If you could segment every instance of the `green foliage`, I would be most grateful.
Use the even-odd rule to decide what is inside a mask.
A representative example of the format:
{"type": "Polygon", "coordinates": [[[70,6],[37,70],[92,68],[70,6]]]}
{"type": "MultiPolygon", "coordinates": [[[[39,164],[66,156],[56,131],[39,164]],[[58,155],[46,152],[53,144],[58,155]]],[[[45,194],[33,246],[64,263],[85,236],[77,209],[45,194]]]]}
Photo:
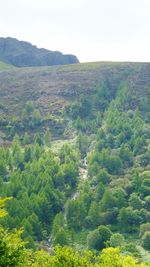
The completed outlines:
{"type": "MultiPolygon", "coordinates": [[[[0,226],[0,266],[5,267],[10,267],[8,266],[17,267],[26,267],[24,266],[39,267],[52,266],[56,267],[62,266],[66,267],[77,266],[83,267],[87,266],[92,267],[113,267],[111,266],[118,267],[126,267],[130,266],[135,267],[144,267],[147,265],[141,264],[139,265],[135,259],[130,256],[125,256],[121,255],[118,249],[110,248],[104,249],[100,255],[96,255],[89,251],[80,252],[76,251],[71,248],[67,247],[60,247],[60,246],[53,248],[50,254],[45,251],[41,250],[34,252],[30,250],[25,249],[24,244],[20,238],[21,231],[16,231],[11,234],[7,232],[0,226]]],[[[97,229],[99,229],[99,236],[103,242],[109,238],[111,234],[110,230],[106,226],[101,226],[97,229]]],[[[66,238],[65,233],[61,228],[56,239],[56,243],[62,243],[66,242],[66,238]]],[[[2,207],[5,201],[2,201],[2,207]]]]}
{"type": "Polygon", "coordinates": [[[106,170],[105,169],[101,169],[99,173],[97,174],[96,179],[98,183],[108,184],[110,181],[110,176],[106,170]]]}
{"type": "Polygon", "coordinates": [[[100,250],[106,247],[106,242],[110,240],[111,234],[112,234],[109,228],[105,226],[102,225],[100,226],[96,229],[90,233],[89,234],[87,238],[87,244],[89,249],[93,249],[100,250]]]}
{"type": "Polygon", "coordinates": [[[93,228],[92,229],[96,227],[100,224],[100,209],[97,203],[93,201],[90,206],[88,213],[87,220],[89,227],[89,228],[93,228]]]}
{"type": "Polygon", "coordinates": [[[150,231],[146,231],[142,237],[142,245],[145,249],[150,250],[150,231]]]}
{"type": "Polygon", "coordinates": [[[6,171],[9,175],[6,181],[2,179],[1,194],[5,196],[14,196],[7,207],[9,214],[5,219],[2,219],[2,224],[7,227],[13,228],[14,227],[24,227],[23,238],[29,241],[29,245],[34,246],[34,241],[40,241],[44,238],[43,233],[44,229],[49,234],[51,232],[54,218],[63,208],[69,194],[72,194],[76,188],[76,184],[78,172],[78,158],[76,157],[76,153],[69,150],[65,155],[64,161],[63,163],[50,151],[45,152],[42,146],[38,144],[30,145],[26,145],[22,150],[17,136],[16,135],[12,148],[12,153],[8,154],[8,155],[1,150],[5,159],[6,171]],[[68,153],[69,153],[70,157],[68,159],[68,153]]]}
{"type": "Polygon", "coordinates": [[[64,217],[62,213],[60,213],[62,212],[58,213],[55,217],[53,221],[52,231],[52,235],[55,236],[58,232],[60,229],[64,227],[64,217]]]}
{"type": "Polygon", "coordinates": [[[134,210],[130,207],[126,207],[128,208],[122,208],[120,211],[118,219],[120,224],[120,227],[123,227],[127,231],[132,232],[136,231],[137,227],[139,226],[142,221],[142,219],[139,212],[136,210],[134,210]]]}
{"type": "Polygon", "coordinates": [[[20,238],[20,232],[16,231],[15,232],[10,234],[1,227],[0,228],[0,266],[3,267],[16,267],[21,265],[19,264],[23,262],[24,250],[24,244],[20,238]]]}
{"type": "Polygon", "coordinates": [[[82,227],[84,223],[86,211],[85,212],[85,207],[83,202],[79,200],[69,200],[67,203],[66,211],[66,215],[67,221],[69,227],[74,229],[76,231],[80,230],[82,227]]]}
{"type": "Polygon", "coordinates": [[[113,247],[123,247],[125,244],[125,240],[123,235],[119,233],[116,233],[112,235],[110,239],[110,246],[113,247]]]}
{"type": "MultiPolygon", "coordinates": [[[[125,65],[120,66],[105,66],[102,72],[98,69],[96,74],[90,79],[90,86],[85,87],[82,83],[77,86],[78,90],[68,92],[73,94],[69,101],[57,99],[60,106],[60,111],[55,110],[53,100],[51,107],[47,106],[47,101],[41,101],[29,102],[21,104],[19,110],[21,117],[16,114],[6,120],[0,121],[2,130],[7,134],[1,137],[10,141],[14,138],[12,146],[0,149],[0,196],[13,196],[12,200],[6,205],[9,215],[0,221],[5,228],[24,227],[23,239],[29,243],[25,245],[31,248],[44,246],[49,238],[52,244],[70,244],[74,247],[86,247],[85,235],[88,235],[88,247],[99,249],[106,246],[123,246],[123,251],[139,256],[136,246],[138,235],[141,231],[140,237],[144,247],[148,247],[147,242],[148,238],[150,215],[150,171],[150,151],[149,147],[150,133],[149,128],[150,118],[147,98],[149,89],[141,85],[136,87],[140,78],[140,67],[136,77],[136,68],[129,64],[128,71],[125,65]],[[62,147],[53,153],[50,149],[54,147],[51,137],[50,129],[57,145],[56,131],[58,130],[58,125],[54,124],[54,119],[63,122],[59,129],[61,131],[64,126],[67,133],[72,140],[67,141],[73,145],[68,145],[66,140],[60,140],[59,143],[65,143],[62,147]],[[100,231],[100,227],[108,224],[113,233],[108,228],[109,238],[102,237],[104,233],[100,231]],[[63,119],[61,110],[61,103],[68,105],[63,119]],[[95,77],[97,77],[97,85],[92,87],[95,77]],[[122,235],[117,233],[123,233],[126,238],[126,245],[122,235]],[[130,82],[125,81],[130,73],[130,82]],[[136,78],[132,81],[132,70],[136,78]],[[82,173],[88,171],[86,179],[82,173]],[[53,115],[48,114],[50,107],[53,115]],[[101,74],[99,80],[98,76],[99,70],[101,74]],[[136,84],[131,88],[132,82],[136,84]],[[19,132],[19,136],[14,135],[19,132]]],[[[32,253],[31,262],[27,265],[52,266],[59,262],[56,255],[55,264],[44,251],[32,253]]],[[[110,262],[101,259],[96,265],[109,266],[110,262]]],[[[64,80],[68,66],[66,70],[56,70],[56,74],[60,72],[64,80]]],[[[15,98],[16,104],[15,109],[17,109],[17,104],[23,100],[15,98]]],[[[40,77],[45,76],[50,72],[45,70],[40,77]]],[[[64,265],[70,264],[69,260],[65,258],[64,265]]],[[[94,73],[87,66],[88,73],[94,73]]],[[[78,67],[74,67],[71,71],[77,71],[78,67]]],[[[51,257],[57,253],[53,251],[51,257]]],[[[67,81],[65,86],[67,94],[67,81]]],[[[6,107],[3,103],[2,110],[6,107]]],[[[75,252],[70,249],[70,254],[75,252]]],[[[142,82],[145,77],[141,76],[142,82]]],[[[59,248],[57,252],[61,254],[59,248]]],[[[136,264],[132,262],[131,266],[136,264]]],[[[91,265],[90,261],[87,266],[91,265]]],[[[36,78],[38,79],[38,72],[36,78]]]]}
{"type": "Polygon", "coordinates": [[[140,198],[136,193],[132,193],[129,199],[129,203],[132,208],[136,210],[138,210],[142,209],[143,204],[141,199],[140,198]]]}
{"type": "Polygon", "coordinates": [[[22,145],[26,145],[30,143],[30,138],[28,133],[26,132],[25,132],[22,143],[24,144],[22,145]]]}
{"type": "Polygon", "coordinates": [[[68,239],[65,231],[63,228],[60,228],[56,234],[53,242],[54,245],[59,245],[63,246],[68,245],[69,241],[68,243],[68,239]]]}
{"type": "Polygon", "coordinates": [[[84,158],[86,156],[88,149],[89,145],[89,141],[87,136],[82,134],[79,134],[78,138],[77,139],[77,146],[81,154],[81,158],[84,158]]]}
{"type": "Polygon", "coordinates": [[[150,232],[150,223],[145,223],[147,224],[141,224],[140,229],[140,237],[142,237],[145,233],[145,232],[149,231],[147,232],[150,232]]]}
{"type": "Polygon", "coordinates": [[[44,142],[45,145],[49,147],[51,147],[51,135],[49,130],[47,127],[45,134],[43,138],[44,142]]]}
{"type": "Polygon", "coordinates": [[[111,209],[116,206],[116,200],[115,196],[113,196],[112,192],[107,190],[106,190],[103,195],[101,203],[102,210],[105,211],[111,209]]]}

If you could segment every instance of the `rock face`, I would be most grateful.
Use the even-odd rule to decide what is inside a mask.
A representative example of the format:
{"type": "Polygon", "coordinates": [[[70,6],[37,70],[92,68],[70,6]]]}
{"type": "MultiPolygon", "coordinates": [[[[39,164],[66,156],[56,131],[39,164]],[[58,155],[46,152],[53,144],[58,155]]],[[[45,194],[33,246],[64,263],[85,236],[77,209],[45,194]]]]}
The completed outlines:
{"type": "Polygon", "coordinates": [[[24,41],[20,41],[14,38],[9,37],[5,38],[1,37],[0,40],[0,60],[6,63],[12,64],[13,65],[17,67],[39,66],[46,66],[57,65],[70,64],[79,63],[79,61],[76,56],[68,54],[69,55],[65,55],[60,52],[56,51],[50,51],[46,49],[42,48],[38,48],[35,46],[29,43],[24,41]]]}

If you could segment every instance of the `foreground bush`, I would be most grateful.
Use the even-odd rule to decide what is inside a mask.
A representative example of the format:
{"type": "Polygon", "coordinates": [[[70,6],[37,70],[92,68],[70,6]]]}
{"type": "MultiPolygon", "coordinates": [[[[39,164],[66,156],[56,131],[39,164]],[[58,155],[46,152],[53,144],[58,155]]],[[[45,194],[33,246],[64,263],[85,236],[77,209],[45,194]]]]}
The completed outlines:
{"type": "Polygon", "coordinates": [[[90,251],[86,251],[82,253],[80,252],[74,251],[72,248],[68,247],[57,247],[51,252],[53,253],[49,256],[46,252],[42,251],[36,252],[32,257],[31,256],[27,266],[36,267],[145,267],[149,265],[147,265],[138,263],[137,260],[130,256],[125,256],[121,254],[118,248],[108,248],[103,250],[102,253],[97,256],[91,252],[90,251]]]}

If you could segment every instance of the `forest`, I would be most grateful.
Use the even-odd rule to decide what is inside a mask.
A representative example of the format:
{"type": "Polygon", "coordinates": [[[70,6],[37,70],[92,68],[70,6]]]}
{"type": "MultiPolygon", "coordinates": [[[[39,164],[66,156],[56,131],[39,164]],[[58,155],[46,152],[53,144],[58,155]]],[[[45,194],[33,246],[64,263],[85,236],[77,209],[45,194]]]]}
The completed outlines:
{"type": "MultiPolygon", "coordinates": [[[[99,80],[91,83],[89,93],[84,93],[83,88],[71,102],[67,95],[67,104],[63,106],[61,112],[44,113],[44,106],[38,106],[36,100],[30,98],[20,107],[21,113],[11,117],[8,112],[0,116],[0,125],[5,141],[0,149],[0,267],[27,266],[38,267],[55,266],[120,267],[142,267],[149,266],[150,260],[150,129],[150,81],[147,75],[150,68],[149,64],[142,65],[136,64],[132,66],[114,66],[104,66],[99,80]],[[107,75],[105,68],[109,67],[111,75],[107,75]],[[143,82],[143,72],[145,77],[143,82]]],[[[81,71],[80,67],[67,67],[76,72],[91,71],[98,75],[97,66],[83,65],[81,71]]],[[[62,68],[63,72],[68,73],[68,69],[62,68]]],[[[1,104],[1,109],[5,109],[1,104]]]]}

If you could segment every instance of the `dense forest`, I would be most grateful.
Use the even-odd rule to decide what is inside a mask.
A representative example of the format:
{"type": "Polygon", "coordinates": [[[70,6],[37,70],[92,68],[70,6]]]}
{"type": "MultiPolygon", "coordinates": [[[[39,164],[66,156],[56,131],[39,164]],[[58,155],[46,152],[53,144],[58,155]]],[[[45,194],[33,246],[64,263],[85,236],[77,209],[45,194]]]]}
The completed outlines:
{"type": "Polygon", "coordinates": [[[90,266],[109,267],[148,266],[150,259],[150,119],[150,64],[122,64],[104,63],[99,65],[92,63],[64,67],[53,70],[23,70],[18,75],[15,69],[1,72],[2,80],[2,87],[9,92],[8,101],[13,106],[7,107],[5,94],[1,91],[0,120],[1,139],[0,158],[0,200],[1,214],[0,222],[1,226],[0,253],[0,266],[90,266]],[[39,100],[32,94],[26,94],[23,100],[21,94],[25,94],[25,86],[30,86],[38,75],[43,79],[48,79],[52,82],[57,76],[58,92],[51,91],[46,86],[47,94],[43,100],[39,94],[39,100]],[[12,100],[9,89],[13,85],[15,89],[16,99],[12,100]],[[61,80],[66,89],[60,93],[61,80]],[[30,85],[26,81],[28,75],[32,76],[30,85]],[[46,100],[53,102],[49,109],[46,100]],[[73,74],[74,84],[69,84],[73,74]],[[20,76],[22,77],[22,81],[18,90],[20,76]],[[7,211],[7,216],[4,211],[4,206],[7,211]],[[8,77],[8,83],[4,80],[8,77]]]}

